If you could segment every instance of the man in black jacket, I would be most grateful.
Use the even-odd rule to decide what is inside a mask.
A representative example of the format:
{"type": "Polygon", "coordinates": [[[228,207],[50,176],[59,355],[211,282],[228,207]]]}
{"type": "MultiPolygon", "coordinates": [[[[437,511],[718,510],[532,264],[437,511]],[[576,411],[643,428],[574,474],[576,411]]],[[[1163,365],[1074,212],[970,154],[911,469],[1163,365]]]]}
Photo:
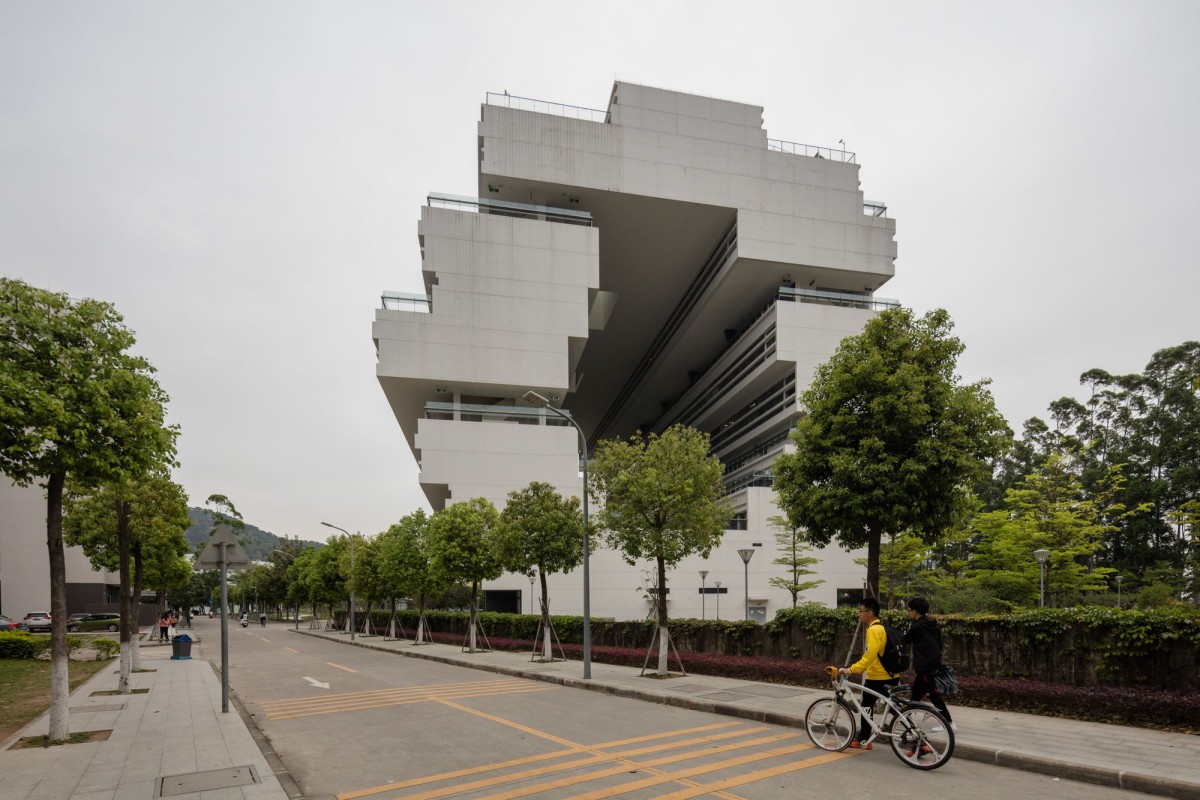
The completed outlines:
{"type": "Polygon", "coordinates": [[[952,730],[957,731],[957,727],[953,721],[944,700],[938,691],[933,676],[941,665],[942,646],[941,633],[937,622],[927,616],[929,604],[925,598],[915,597],[908,601],[909,616],[912,622],[902,639],[902,646],[912,646],[912,664],[915,674],[912,686],[911,700],[915,702],[920,700],[928,694],[931,702],[943,715],[950,724],[952,730]]]}

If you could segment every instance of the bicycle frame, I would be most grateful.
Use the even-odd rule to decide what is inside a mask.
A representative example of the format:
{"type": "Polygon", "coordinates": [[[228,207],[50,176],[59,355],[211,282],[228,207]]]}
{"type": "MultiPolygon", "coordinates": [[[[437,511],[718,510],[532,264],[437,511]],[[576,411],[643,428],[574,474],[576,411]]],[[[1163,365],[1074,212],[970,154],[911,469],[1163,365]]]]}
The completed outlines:
{"type": "Polygon", "coordinates": [[[850,682],[848,675],[839,675],[832,679],[836,696],[844,700],[859,714],[859,719],[866,719],[873,732],[866,742],[872,742],[879,736],[891,738],[890,726],[884,726],[876,722],[875,715],[866,713],[866,709],[853,690],[857,688],[862,695],[869,694],[885,702],[885,710],[879,715],[881,723],[890,716],[897,717],[903,709],[896,705],[892,698],[863,685],[850,682]]]}

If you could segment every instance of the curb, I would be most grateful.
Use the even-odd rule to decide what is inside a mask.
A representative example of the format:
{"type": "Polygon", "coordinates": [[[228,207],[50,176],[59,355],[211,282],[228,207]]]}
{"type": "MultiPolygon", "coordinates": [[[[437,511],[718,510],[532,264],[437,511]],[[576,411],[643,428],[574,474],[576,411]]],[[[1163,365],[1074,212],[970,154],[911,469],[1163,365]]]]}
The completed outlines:
{"type": "MultiPolygon", "coordinates": [[[[1200,800],[1200,783],[1193,783],[1141,773],[1087,765],[982,746],[957,743],[953,754],[966,760],[1059,778],[1182,800],[1200,800]]],[[[803,719],[795,715],[741,708],[729,704],[698,700],[689,696],[664,696],[645,691],[604,685],[577,678],[549,675],[501,665],[481,663],[469,663],[436,654],[394,649],[357,641],[342,641],[317,633],[292,628],[289,632],[391,654],[544,682],[648,702],[789,727],[804,728],[803,719]]]]}

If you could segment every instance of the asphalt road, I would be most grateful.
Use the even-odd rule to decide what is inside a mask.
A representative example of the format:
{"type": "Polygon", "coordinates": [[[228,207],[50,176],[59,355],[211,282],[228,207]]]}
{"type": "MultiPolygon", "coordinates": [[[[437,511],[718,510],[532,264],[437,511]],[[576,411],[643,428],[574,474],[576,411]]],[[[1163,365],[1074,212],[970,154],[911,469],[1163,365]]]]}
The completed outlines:
{"type": "MultiPolygon", "coordinates": [[[[885,742],[870,752],[827,753],[812,746],[803,730],[751,722],[399,656],[293,634],[284,623],[243,629],[234,624],[230,630],[231,685],[308,798],[516,800],[525,796],[542,800],[682,800],[710,795],[725,800],[785,800],[831,797],[1009,800],[1014,797],[1065,800],[1130,800],[1131,793],[954,759],[936,771],[922,772],[903,765],[885,742]]],[[[200,656],[219,661],[218,621],[202,619],[195,624],[203,645],[200,656]]]]}

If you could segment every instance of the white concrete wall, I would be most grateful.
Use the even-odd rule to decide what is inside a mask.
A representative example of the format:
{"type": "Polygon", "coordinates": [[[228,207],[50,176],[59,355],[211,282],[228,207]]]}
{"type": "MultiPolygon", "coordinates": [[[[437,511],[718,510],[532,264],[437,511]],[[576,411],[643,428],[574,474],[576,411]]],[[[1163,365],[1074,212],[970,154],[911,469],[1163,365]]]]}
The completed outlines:
{"type": "MultiPolygon", "coordinates": [[[[49,557],[46,542],[46,502],[44,489],[40,486],[18,487],[5,476],[0,475],[0,613],[18,621],[31,611],[50,611],[49,557]]],[[[117,575],[94,570],[79,547],[66,547],[64,552],[67,583],[119,583],[117,575]]]]}

